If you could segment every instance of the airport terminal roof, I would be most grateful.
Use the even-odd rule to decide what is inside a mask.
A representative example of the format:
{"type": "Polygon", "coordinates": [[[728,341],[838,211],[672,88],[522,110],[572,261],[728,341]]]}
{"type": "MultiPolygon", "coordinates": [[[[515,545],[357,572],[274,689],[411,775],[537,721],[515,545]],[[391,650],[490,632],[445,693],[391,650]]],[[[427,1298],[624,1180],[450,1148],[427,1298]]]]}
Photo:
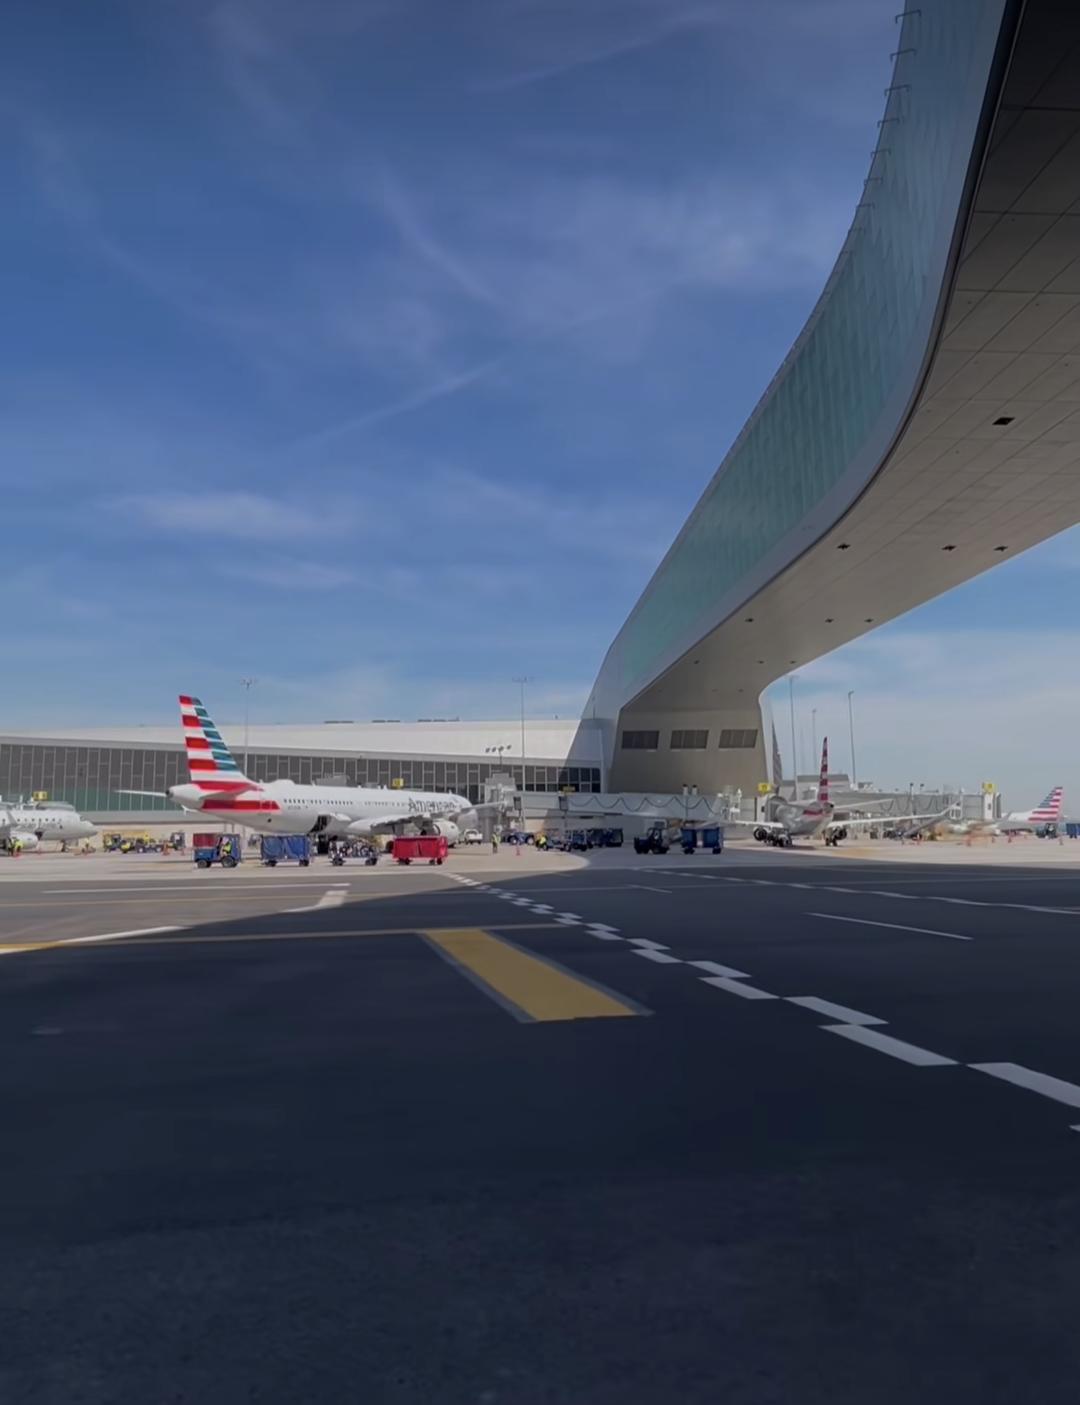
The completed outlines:
{"type": "MultiPolygon", "coordinates": [[[[253,752],[297,752],[313,754],[344,754],[497,759],[499,746],[506,761],[521,760],[521,718],[505,720],[357,721],[327,721],[315,724],[293,723],[271,724],[251,723],[247,748],[253,752]]],[[[0,743],[126,747],[181,746],[179,718],[175,723],[163,725],[64,727],[4,731],[0,743]]],[[[563,763],[572,753],[576,764],[599,765],[602,751],[598,730],[574,718],[525,719],[526,759],[563,763]]],[[[244,723],[226,722],[219,725],[226,742],[236,751],[244,750],[244,723]]]]}

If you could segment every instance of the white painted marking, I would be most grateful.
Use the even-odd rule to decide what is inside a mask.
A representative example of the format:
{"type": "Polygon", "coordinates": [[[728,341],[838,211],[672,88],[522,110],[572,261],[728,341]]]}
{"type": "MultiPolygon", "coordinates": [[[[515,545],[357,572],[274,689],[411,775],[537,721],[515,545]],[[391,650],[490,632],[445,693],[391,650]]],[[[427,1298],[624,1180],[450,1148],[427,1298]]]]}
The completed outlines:
{"type": "Polygon", "coordinates": [[[545,904],[534,904],[533,907],[534,912],[539,913],[551,913],[554,911],[553,906],[545,904]]]}
{"type": "Polygon", "coordinates": [[[891,891],[879,890],[870,890],[870,894],[873,895],[905,900],[919,900],[922,895],[904,894],[891,891]]]}
{"type": "Polygon", "coordinates": [[[841,915],[812,912],[806,915],[835,921],[853,923],[857,924],[949,938],[964,941],[973,941],[972,937],[964,935],[932,929],[926,929],[905,925],[841,915]]]}
{"type": "Polygon", "coordinates": [[[610,924],[593,922],[589,924],[591,930],[598,932],[615,932],[619,929],[610,924]]]}
{"type": "Polygon", "coordinates": [[[825,1030],[916,1066],[938,1066],[955,1065],[957,1061],[864,1027],[847,1024],[821,1026],[825,1030]]]}
{"type": "Polygon", "coordinates": [[[523,897],[513,899],[513,905],[522,906],[533,908],[532,900],[528,898],[523,897]]]}
{"type": "Polygon", "coordinates": [[[773,880],[754,879],[750,880],[754,885],[761,886],[777,886],[776,882],[773,880]]]}
{"type": "Polygon", "coordinates": [[[649,939],[635,938],[629,939],[631,945],[647,949],[665,951],[669,949],[668,945],[659,943],[649,939]]]}
{"type": "Polygon", "coordinates": [[[774,994],[736,980],[720,977],[710,976],[699,978],[705,983],[732,994],[753,1000],[774,1000],[779,998],[774,994]]]}
{"type": "Polygon", "coordinates": [[[697,960],[686,963],[699,969],[706,970],[711,974],[733,979],[741,979],[748,978],[749,974],[710,960],[697,960]]]}
{"type": "Polygon", "coordinates": [[[784,997],[788,1002],[813,1011],[836,1021],[851,1025],[885,1025],[887,1021],[814,996],[802,996],[800,997],[784,997]]]}
{"type": "Polygon", "coordinates": [[[623,941],[623,939],[619,934],[611,932],[602,932],[589,929],[591,935],[598,939],[613,941],[623,941]]]}
{"type": "Polygon", "coordinates": [[[557,923],[564,925],[580,925],[583,920],[580,916],[570,913],[561,913],[556,916],[557,923]]]}
{"type": "Polygon", "coordinates": [[[970,1064],[971,1068],[1011,1083],[1073,1107],[1080,1107],[1080,1087],[1066,1081],[1035,1071],[1014,1063],[1013,1062],[970,1064]]]}
{"type": "Polygon", "coordinates": [[[681,959],[663,951],[645,949],[638,947],[632,953],[658,963],[671,964],[683,964],[681,959]]]}
{"type": "Polygon", "coordinates": [[[810,889],[817,885],[803,883],[790,882],[786,886],[797,889],[810,889]]]}
{"type": "Polygon", "coordinates": [[[181,926],[169,925],[130,930],[75,938],[61,939],[60,944],[64,945],[102,942],[129,937],[153,935],[181,930],[181,926]]]}
{"type": "Polygon", "coordinates": [[[673,890],[648,885],[636,884],[632,886],[639,890],[670,895],[673,890]]]}
{"type": "Polygon", "coordinates": [[[291,913],[297,913],[322,910],[330,908],[335,908],[343,905],[348,895],[348,889],[344,886],[327,891],[313,904],[287,909],[291,913]]]}
{"type": "Polygon", "coordinates": [[[837,886],[823,885],[823,890],[839,893],[850,894],[856,891],[850,888],[837,886]]]}

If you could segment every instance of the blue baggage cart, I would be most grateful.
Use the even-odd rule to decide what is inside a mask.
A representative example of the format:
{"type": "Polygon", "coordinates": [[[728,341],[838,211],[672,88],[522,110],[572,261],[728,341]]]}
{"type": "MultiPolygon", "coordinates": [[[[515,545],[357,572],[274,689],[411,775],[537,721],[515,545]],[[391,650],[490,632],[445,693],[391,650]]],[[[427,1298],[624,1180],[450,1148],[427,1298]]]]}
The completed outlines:
{"type": "Polygon", "coordinates": [[[310,836],[305,835],[265,835],[261,837],[260,855],[263,865],[272,867],[281,862],[295,861],[301,866],[310,866],[312,854],[312,846],[310,836]]]}

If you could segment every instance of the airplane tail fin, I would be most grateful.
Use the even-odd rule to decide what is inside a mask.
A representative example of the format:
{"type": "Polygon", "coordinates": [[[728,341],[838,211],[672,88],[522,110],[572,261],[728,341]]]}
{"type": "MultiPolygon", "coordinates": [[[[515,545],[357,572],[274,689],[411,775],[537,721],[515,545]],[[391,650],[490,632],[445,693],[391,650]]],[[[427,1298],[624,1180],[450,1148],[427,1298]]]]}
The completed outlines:
{"type": "Polygon", "coordinates": [[[1063,787],[1055,786],[1033,813],[1033,818],[1053,822],[1060,819],[1063,807],[1063,787]]]}
{"type": "Polygon", "coordinates": [[[827,736],[823,740],[817,800],[822,807],[828,808],[830,803],[829,792],[828,757],[828,745],[827,736]]]}
{"type": "Polygon", "coordinates": [[[245,790],[252,788],[254,784],[243,774],[209,715],[198,698],[188,695],[179,695],[182,728],[191,781],[201,789],[212,791],[245,790]]]}

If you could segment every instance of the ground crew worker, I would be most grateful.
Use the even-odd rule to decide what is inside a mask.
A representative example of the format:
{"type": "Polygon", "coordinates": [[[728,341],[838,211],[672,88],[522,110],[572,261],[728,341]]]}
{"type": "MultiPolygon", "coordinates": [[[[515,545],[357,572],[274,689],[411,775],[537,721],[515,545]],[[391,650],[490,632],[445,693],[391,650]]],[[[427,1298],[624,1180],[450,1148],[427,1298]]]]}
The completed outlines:
{"type": "Polygon", "coordinates": [[[493,855],[497,855],[499,848],[499,836],[497,831],[493,831],[492,836],[492,851],[493,855]]]}
{"type": "Polygon", "coordinates": [[[13,857],[17,857],[21,856],[23,844],[21,839],[15,838],[12,842],[11,848],[13,857]]]}

